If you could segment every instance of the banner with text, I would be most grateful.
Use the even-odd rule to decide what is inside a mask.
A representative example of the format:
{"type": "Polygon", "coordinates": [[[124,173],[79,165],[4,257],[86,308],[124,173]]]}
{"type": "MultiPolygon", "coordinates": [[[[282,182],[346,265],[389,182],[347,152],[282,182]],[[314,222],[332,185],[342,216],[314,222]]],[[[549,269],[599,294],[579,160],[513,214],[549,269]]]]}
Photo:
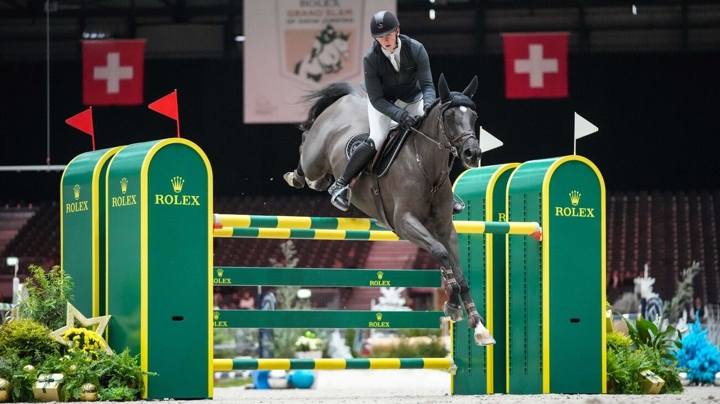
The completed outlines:
{"type": "Polygon", "coordinates": [[[303,0],[247,0],[244,4],[244,28],[245,32],[244,55],[244,123],[294,123],[305,119],[308,106],[300,101],[303,96],[330,83],[344,81],[357,85],[363,80],[362,58],[374,42],[369,30],[370,20],[374,13],[383,10],[396,11],[396,0],[325,0],[321,1],[303,0]]]}

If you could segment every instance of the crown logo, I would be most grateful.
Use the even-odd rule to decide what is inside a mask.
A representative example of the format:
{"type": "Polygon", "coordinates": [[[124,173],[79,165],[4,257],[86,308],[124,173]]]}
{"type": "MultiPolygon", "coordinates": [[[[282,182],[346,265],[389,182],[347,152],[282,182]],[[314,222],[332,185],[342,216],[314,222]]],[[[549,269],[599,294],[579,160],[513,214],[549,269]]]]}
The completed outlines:
{"type": "Polygon", "coordinates": [[[375,314],[377,321],[381,321],[381,320],[383,316],[383,314],[381,313],[376,313],[376,316],[375,314]]]}
{"type": "Polygon", "coordinates": [[[576,190],[574,190],[569,193],[569,195],[570,199],[573,206],[577,206],[579,203],[581,195],[581,193],[576,190]]]}
{"type": "Polygon", "coordinates": [[[127,190],[128,182],[127,178],[123,177],[120,181],[121,189],[122,194],[126,194],[127,190]]]}
{"type": "Polygon", "coordinates": [[[220,267],[217,271],[218,276],[221,277],[223,276],[224,270],[221,268],[220,267]]]}
{"type": "Polygon", "coordinates": [[[176,176],[171,179],[172,186],[175,193],[177,193],[181,192],[184,184],[184,180],[180,176],[176,176]]]}
{"type": "Polygon", "coordinates": [[[75,200],[78,200],[80,197],[80,192],[81,188],[79,184],[75,184],[75,185],[73,188],[74,196],[75,200]]]}
{"type": "Polygon", "coordinates": [[[378,271],[377,273],[377,277],[380,281],[383,277],[384,273],[382,271],[378,271]]]}
{"type": "Polygon", "coordinates": [[[214,320],[218,320],[220,316],[220,313],[218,311],[214,311],[213,314],[213,316],[214,320]]]}

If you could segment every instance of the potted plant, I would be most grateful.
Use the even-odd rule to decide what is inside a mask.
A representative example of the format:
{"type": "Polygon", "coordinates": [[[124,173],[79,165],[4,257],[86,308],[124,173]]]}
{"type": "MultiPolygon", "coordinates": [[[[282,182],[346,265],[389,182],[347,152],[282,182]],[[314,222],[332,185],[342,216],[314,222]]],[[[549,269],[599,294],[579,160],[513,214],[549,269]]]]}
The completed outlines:
{"type": "Polygon", "coordinates": [[[295,358],[322,358],[324,347],[324,341],[316,336],[313,332],[309,331],[302,335],[296,340],[295,345],[296,352],[295,353],[295,358]]]}

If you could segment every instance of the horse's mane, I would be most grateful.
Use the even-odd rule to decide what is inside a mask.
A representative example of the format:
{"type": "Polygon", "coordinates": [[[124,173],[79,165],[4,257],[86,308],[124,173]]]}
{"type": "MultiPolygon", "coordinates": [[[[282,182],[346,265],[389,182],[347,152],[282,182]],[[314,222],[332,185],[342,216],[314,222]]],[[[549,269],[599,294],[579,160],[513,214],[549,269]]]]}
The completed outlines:
{"type": "Polygon", "coordinates": [[[308,111],[307,119],[297,126],[304,131],[309,130],[317,117],[328,107],[340,98],[347,95],[361,96],[359,92],[354,86],[346,82],[341,82],[337,83],[332,83],[303,97],[301,102],[308,103],[313,102],[308,111]]]}

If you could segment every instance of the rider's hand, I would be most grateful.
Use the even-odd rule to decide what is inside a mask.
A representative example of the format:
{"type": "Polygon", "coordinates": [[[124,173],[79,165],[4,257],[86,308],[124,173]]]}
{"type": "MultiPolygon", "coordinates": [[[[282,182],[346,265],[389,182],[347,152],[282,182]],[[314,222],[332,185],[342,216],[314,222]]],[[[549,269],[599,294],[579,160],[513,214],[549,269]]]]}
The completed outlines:
{"type": "Polygon", "coordinates": [[[413,127],[418,123],[419,119],[419,117],[410,114],[406,111],[405,111],[399,123],[399,126],[402,131],[406,131],[413,127]]]}

